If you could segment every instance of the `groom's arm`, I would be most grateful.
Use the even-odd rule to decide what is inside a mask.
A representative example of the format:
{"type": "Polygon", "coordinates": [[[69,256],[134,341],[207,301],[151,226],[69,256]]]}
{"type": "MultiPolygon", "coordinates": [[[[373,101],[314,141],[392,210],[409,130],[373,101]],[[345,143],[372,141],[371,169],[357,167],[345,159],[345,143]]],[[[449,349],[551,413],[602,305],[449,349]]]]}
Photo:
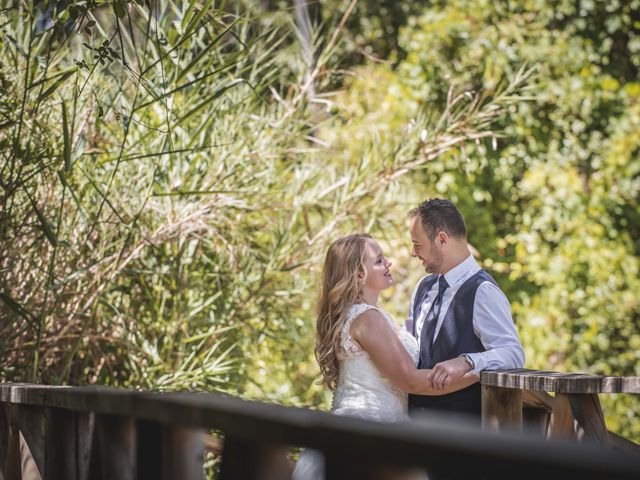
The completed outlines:
{"type": "Polygon", "coordinates": [[[513,321],[509,301],[501,290],[495,285],[489,282],[484,282],[477,290],[474,308],[474,316],[473,320],[474,330],[486,351],[468,354],[475,366],[472,371],[478,373],[483,370],[499,370],[519,368],[523,368],[525,361],[525,353],[513,321]]]}
{"type": "Polygon", "coordinates": [[[484,370],[497,370],[517,368],[523,368],[525,360],[524,351],[512,319],[510,305],[504,293],[496,286],[489,282],[484,282],[477,290],[474,306],[473,323],[474,331],[485,348],[485,352],[469,352],[465,353],[473,366],[462,356],[436,364],[432,371],[432,383],[437,388],[447,388],[452,383],[468,373],[477,374],[484,370]]]}

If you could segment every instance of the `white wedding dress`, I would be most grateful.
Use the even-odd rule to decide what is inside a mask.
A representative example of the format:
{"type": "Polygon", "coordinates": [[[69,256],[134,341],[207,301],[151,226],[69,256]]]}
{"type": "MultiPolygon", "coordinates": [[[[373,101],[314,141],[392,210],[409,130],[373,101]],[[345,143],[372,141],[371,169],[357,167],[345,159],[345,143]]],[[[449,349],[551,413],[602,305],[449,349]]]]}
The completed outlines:
{"type": "MultiPolygon", "coordinates": [[[[407,411],[407,395],[396,388],[380,373],[367,354],[351,336],[349,332],[354,319],[369,309],[375,309],[383,315],[413,360],[416,365],[420,354],[417,340],[408,332],[396,324],[388,314],[379,308],[366,304],[354,304],[349,311],[341,335],[341,349],[339,353],[339,376],[331,410],[332,414],[349,416],[384,422],[395,422],[409,419],[407,411]]],[[[324,456],[318,451],[308,449],[303,452],[294,470],[291,480],[324,480],[324,456]]]]}

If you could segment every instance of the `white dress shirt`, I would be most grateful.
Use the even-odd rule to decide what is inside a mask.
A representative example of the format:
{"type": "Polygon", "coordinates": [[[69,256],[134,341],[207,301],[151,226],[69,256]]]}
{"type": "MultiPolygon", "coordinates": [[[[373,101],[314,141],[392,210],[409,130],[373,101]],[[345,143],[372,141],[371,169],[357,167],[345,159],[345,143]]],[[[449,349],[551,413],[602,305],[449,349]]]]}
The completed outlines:
{"type": "MultiPolygon", "coordinates": [[[[482,352],[466,352],[476,365],[472,372],[477,373],[483,370],[496,370],[518,368],[523,368],[525,359],[524,351],[512,319],[509,301],[501,290],[491,282],[485,281],[478,287],[475,298],[473,313],[473,331],[480,340],[486,351],[482,352]]],[[[469,257],[443,275],[450,287],[445,290],[434,336],[434,342],[442,326],[443,320],[455,295],[464,282],[481,269],[473,257],[469,257]]],[[[436,297],[439,283],[435,282],[428,292],[425,300],[421,306],[416,321],[416,332],[419,340],[424,321],[433,301],[436,297]]],[[[413,333],[413,316],[416,288],[412,295],[409,314],[406,324],[407,329],[413,333]]]]}

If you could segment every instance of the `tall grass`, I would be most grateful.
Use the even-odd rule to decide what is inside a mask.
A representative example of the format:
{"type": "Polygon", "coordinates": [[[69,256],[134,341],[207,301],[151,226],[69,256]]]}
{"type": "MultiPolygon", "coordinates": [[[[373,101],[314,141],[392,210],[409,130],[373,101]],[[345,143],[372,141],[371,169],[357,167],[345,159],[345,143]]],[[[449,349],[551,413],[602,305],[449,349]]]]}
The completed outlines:
{"type": "Polygon", "coordinates": [[[346,162],[323,133],[340,128],[339,109],[329,88],[339,76],[329,62],[351,8],[336,17],[334,26],[312,36],[317,57],[310,63],[308,47],[301,47],[290,15],[265,15],[233,2],[159,0],[152,2],[74,2],[64,10],[52,1],[36,10],[18,1],[3,13],[0,112],[1,181],[0,308],[0,376],[5,380],[26,380],[49,383],[98,383],[146,388],[218,390],[292,403],[318,404],[323,392],[311,385],[317,374],[312,355],[315,268],[329,240],[340,232],[370,227],[384,195],[402,176],[466,141],[496,137],[490,127],[508,105],[523,99],[517,95],[531,73],[523,71],[498,91],[476,94],[452,92],[445,112],[424,110],[395,145],[369,145],[362,159],[346,162]]]}

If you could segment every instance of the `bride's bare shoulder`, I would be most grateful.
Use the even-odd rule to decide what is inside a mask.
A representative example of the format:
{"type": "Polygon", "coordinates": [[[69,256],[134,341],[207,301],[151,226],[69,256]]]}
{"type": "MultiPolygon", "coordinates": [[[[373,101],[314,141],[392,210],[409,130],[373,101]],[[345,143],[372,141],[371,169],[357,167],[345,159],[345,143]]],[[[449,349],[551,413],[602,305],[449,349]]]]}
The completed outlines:
{"type": "Polygon", "coordinates": [[[374,307],[371,307],[361,312],[356,316],[351,324],[350,330],[352,335],[357,336],[368,331],[380,331],[386,327],[388,327],[388,322],[382,311],[374,307]]]}

